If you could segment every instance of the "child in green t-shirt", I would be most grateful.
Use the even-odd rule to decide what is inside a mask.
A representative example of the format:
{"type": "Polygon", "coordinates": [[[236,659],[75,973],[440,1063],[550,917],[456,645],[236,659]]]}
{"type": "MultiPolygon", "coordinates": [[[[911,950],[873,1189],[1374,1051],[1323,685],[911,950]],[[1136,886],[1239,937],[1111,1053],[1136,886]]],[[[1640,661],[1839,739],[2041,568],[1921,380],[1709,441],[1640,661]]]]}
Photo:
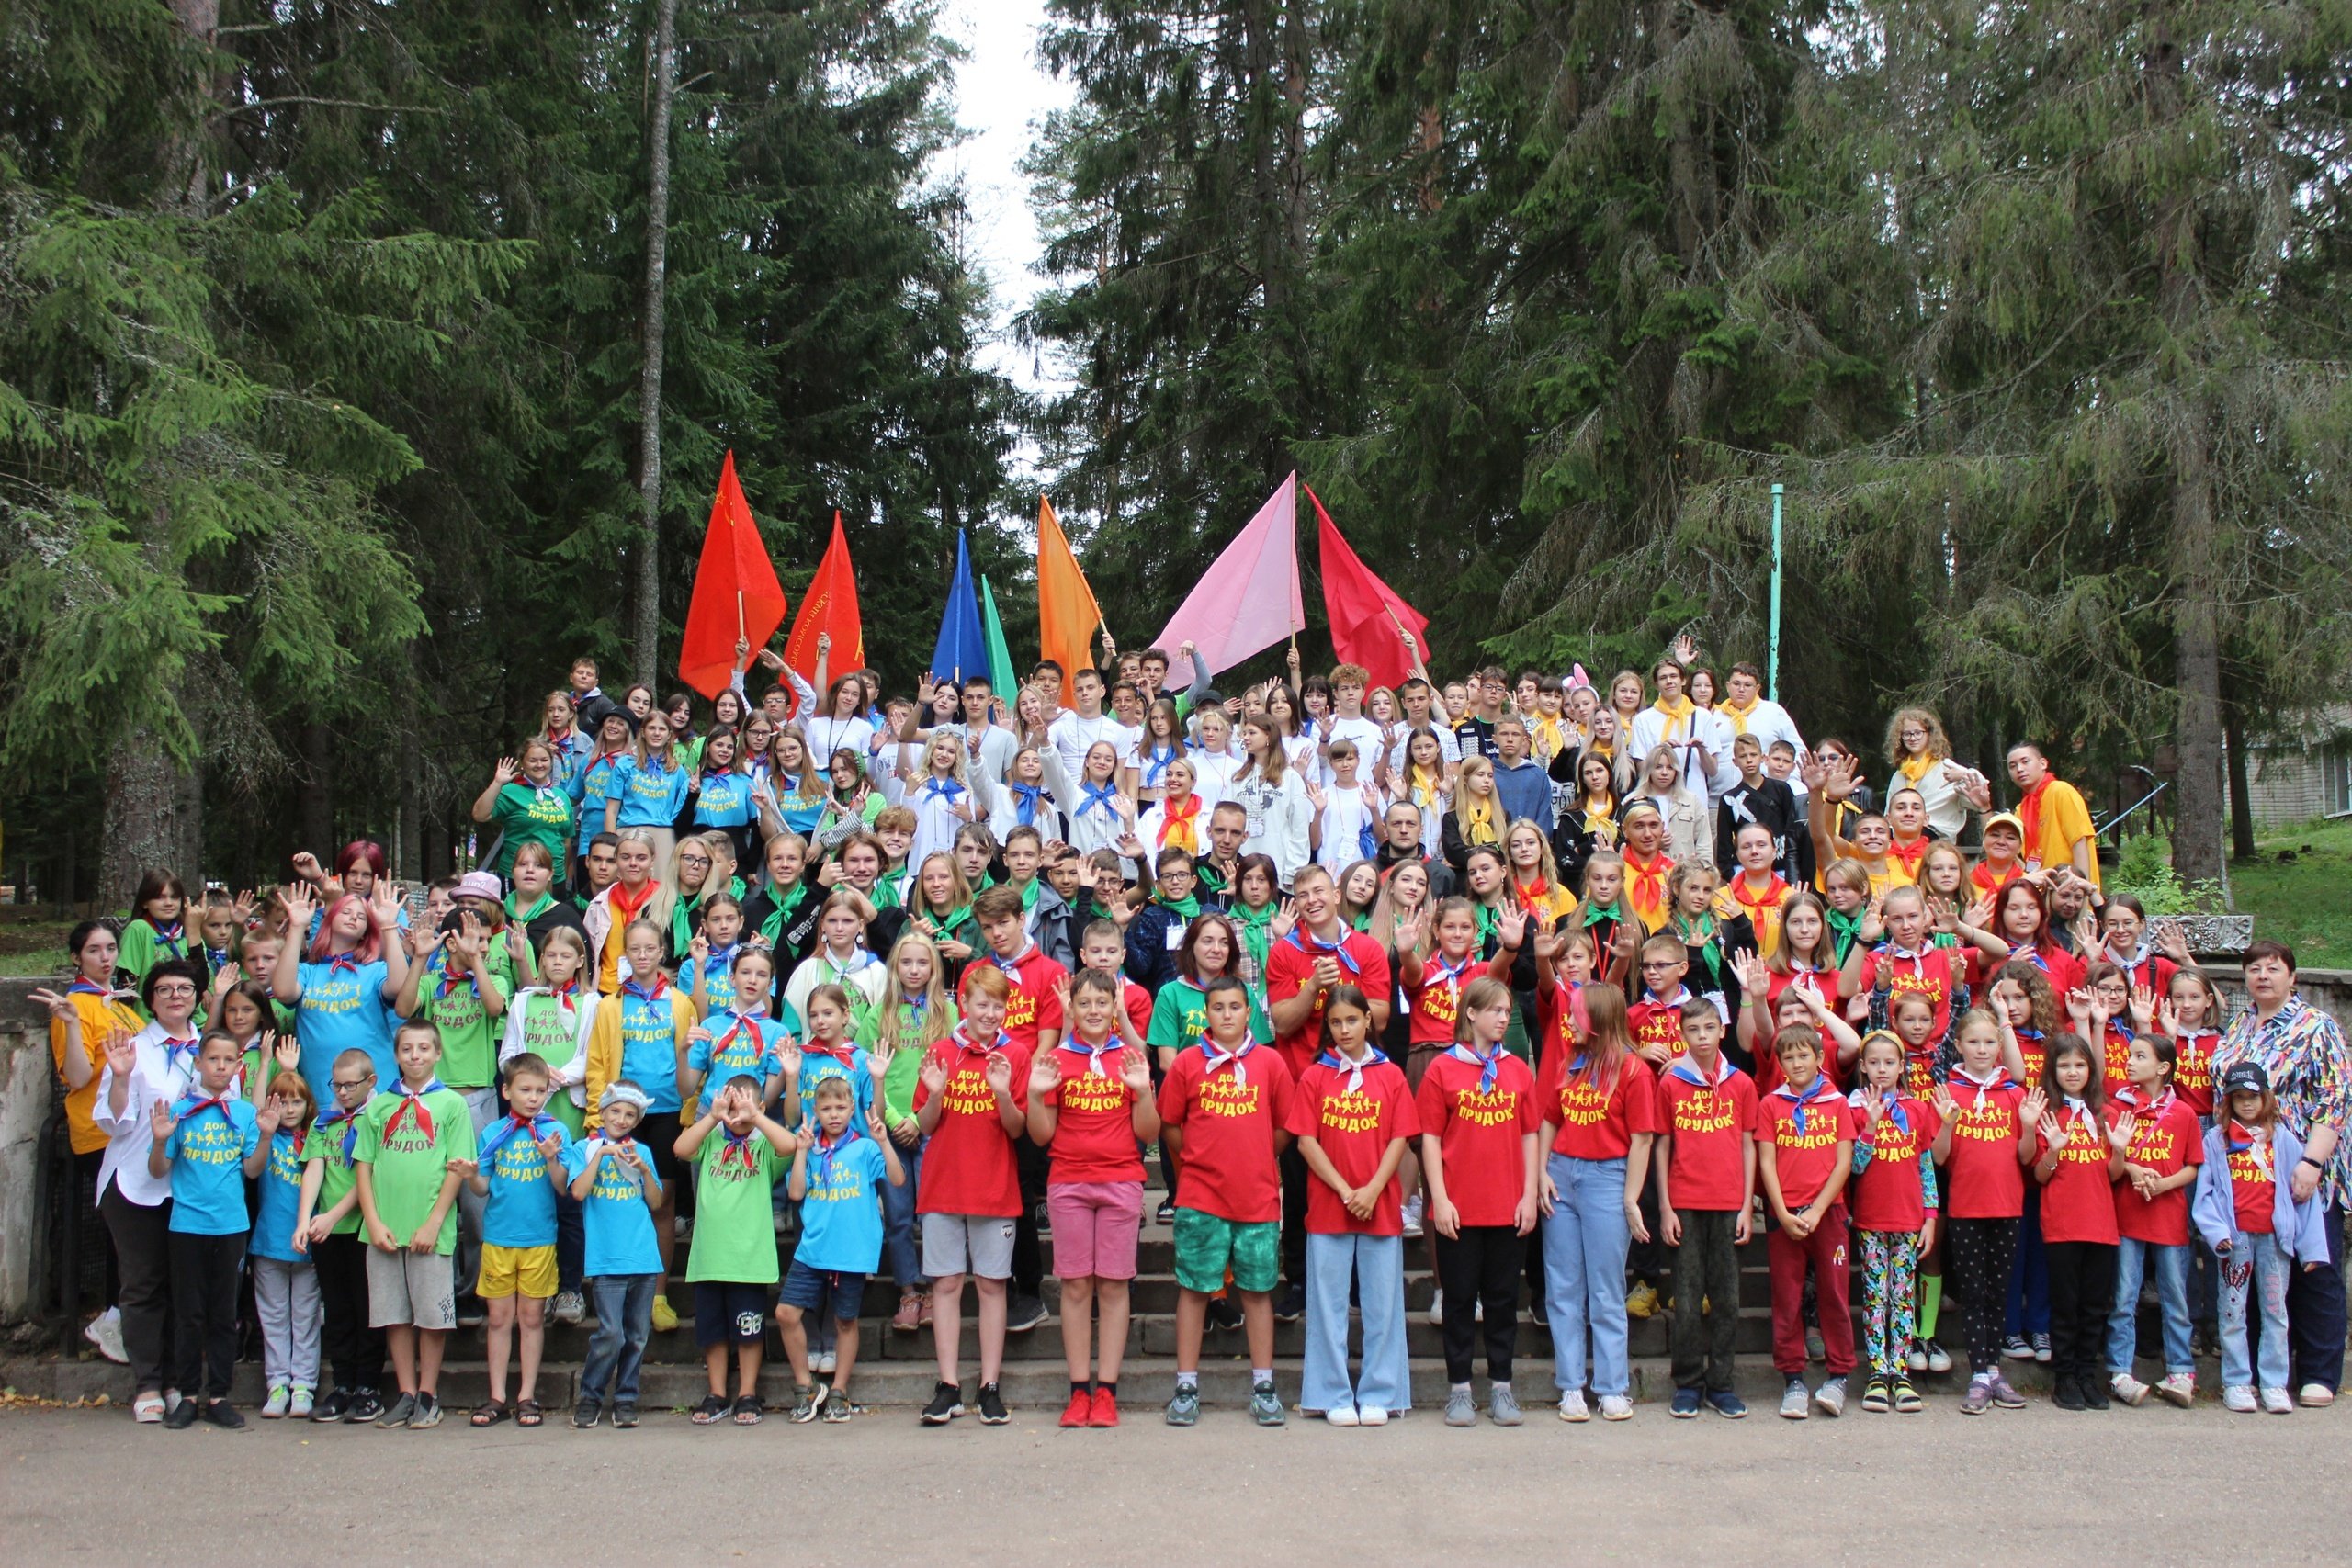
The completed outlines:
{"type": "MultiPolygon", "coordinates": [[[[457,893],[461,901],[440,931],[427,928],[412,934],[413,961],[394,1005],[400,1015],[434,1024],[442,1039],[439,1081],[462,1096],[478,1137],[498,1117],[498,1060],[505,1010],[514,989],[510,968],[504,974],[497,961],[503,946],[492,939],[487,920],[465,901],[473,874],[459,879],[457,893]]],[[[453,1275],[468,1313],[480,1314],[478,1288],[485,1201],[468,1182],[458,1194],[458,1243],[453,1275]]]]}
{"type": "Polygon", "coordinates": [[[795,1146],[793,1134],[764,1112],[765,1091],[758,1076],[740,1072],[722,1085],[707,1111],[680,1134],[673,1148],[678,1159],[696,1164],[696,1211],[687,1277],[694,1289],[696,1337],[706,1362],[709,1392],[692,1417],[696,1424],[714,1424],[729,1413],[726,1379],[729,1346],[734,1347],[739,1389],[730,1409],[736,1425],[756,1425],[763,1415],[756,1386],[762,1363],[767,1308],[780,1276],[772,1217],[774,1185],[795,1146]]]}
{"type": "Polygon", "coordinates": [[[447,1335],[455,1325],[454,1257],[457,1234],[456,1195],[462,1182],[475,1173],[477,1141],[466,1098],[435,1076],[443,1051],[439,1031],[429,1021],[411,1019],[394,1032],[394,1057],[401,1081],[362,1111],[353,1153],[356,1194],[368,1244],[369,1321],[383,1327],[401,1394],[379,1420],[384,1427],[432,1427],[442,1419],[436,1387],[447,1335]]]}
{"type": "Polygon", "coordinates": [[[354,1164],[359,1116],[376,1092],[374,1062],[367,1050],[356,1046],[341,1052],[331,1063],[330,1080],[334,1103],[313,1122],[302,1151],[305,1168],[293,1246],[313,1257],[323,1316],[323,1343],[334,1381],[330,1393],[315,1404],[311,1418],[320,1422],[373,1422],[384,1412],[379,1394],[386,1362],[385,1335],[370,1324],[366,1239],[361,1235],[354,1164]]]}

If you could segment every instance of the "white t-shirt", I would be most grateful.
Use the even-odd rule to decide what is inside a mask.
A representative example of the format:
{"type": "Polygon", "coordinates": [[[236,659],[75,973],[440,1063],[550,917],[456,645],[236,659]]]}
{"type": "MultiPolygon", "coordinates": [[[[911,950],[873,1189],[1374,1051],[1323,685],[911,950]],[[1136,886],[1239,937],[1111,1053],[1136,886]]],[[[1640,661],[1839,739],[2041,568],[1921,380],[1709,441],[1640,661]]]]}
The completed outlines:
{"type": "Polygon", "coordinates": [[[1048,736],[1060,756],[1065,773],[1073,780],[1084,776],[1084,757],[1095,743],[1107,741],[1112,744],[1122,764],[1130,762],[1140,734],[1107,714],[1086,718],[1073,710],[1065,710],[1048,727],[1048,736]]]}

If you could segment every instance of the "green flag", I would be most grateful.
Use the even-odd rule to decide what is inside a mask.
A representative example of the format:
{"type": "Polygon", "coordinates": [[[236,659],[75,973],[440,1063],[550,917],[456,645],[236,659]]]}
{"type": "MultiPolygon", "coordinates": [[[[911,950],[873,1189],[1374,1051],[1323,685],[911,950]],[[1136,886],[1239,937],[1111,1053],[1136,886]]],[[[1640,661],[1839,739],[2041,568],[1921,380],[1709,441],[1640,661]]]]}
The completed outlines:
{"type": "Polygon", "coordinates": [[[996,692],[1010,706],[1017,692],[1016,678],[989,584],[984,575],[979,579],[985,640],[989,659],[990,682],[996,692]]]}

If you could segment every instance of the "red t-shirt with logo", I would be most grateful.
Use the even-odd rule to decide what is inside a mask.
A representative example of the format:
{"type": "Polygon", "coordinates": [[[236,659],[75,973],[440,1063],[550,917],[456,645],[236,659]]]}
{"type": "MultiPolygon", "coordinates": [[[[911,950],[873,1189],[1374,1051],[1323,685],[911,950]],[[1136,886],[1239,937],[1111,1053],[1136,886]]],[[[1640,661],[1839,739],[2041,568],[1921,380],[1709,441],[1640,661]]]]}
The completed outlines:
{"type": "Polygon", "coordinates": [[[1654,1071],[1641,1058],[1628,1054],[1618,1067],[1613,1083],[1602,1083],[1595,1074],[1579,1077],[1570,1072],[1571,1054],[1561,1050],[1548,1057],[1538,1081],[1537,1098],[1543,1120],[1557,1125],[1552,1151],[1581,1160],[1609,1160],[1627,1157],[1633,1134],[1664,1132],[1665,1125],[1659,1114],[1654,1071]]]}
{"type": "Polygon", "coordinates": [[[1646,995],[1627,1008],[1627,1022],[1637,1052],[1663,1046],[1670,1056],[1680,1055],[1685,1049],[1681,1027],[1681,1006],[1690,994],[1687,989],[1671,1000],[1659,1000],[1646,995]]]}
{"type": "Polygon", "coordinates": [[[1280,1051],[1260,1046],[1208,1073],[1208,1055],[1197,1044],[1179,1053],[1161,1087],[1158,1106],[1164,1126],[1175,1128],[1181,1135],[1181,1166],[1176,1204],[1238,1223],[1278,1222],[1282,1216],[1275,1134],[1290,1126],[1296,1090],[1294,1077],[1280,1051]]]}
{"type": "Polygon", "coordinates": [[[1783,1089],[1759,1098],[1754,1130],[1758,1142],[1773,1145],[1775,1167],[1784,1205],[1792,1212],[1810,1204],[1820,1194],[1838,1167],[1840,1141],[1850,1144],[1855,1135],[1853,1110],[1825,1077],[1817,1077],[1801,1102],[1783,1089]],[[1804,1119],[1802,1130],[1797,1122],[1800,1110],[1804,1119]]]}
{"type": "MultiPolygon", "coordinates": [[[[1351,1070],[1317,1063],[1309,1066],[1297,1083],[1287,1129],[1296,1137],[1314,1137],[1343,1181],[1359,1188],[1374,1177],[1391,1141],[1419,1136],[1419,1121],[1411,1089],[1401,1068],[1385,1060],[1363,1067],[1360,1088],[1350,1089],[1351,1070]]],[[[1337,1191],[1309,1171],[1306,1229],[1311,1234],[1401,1235],[1401,1182],[1393,1175],[1382,1190],[1370,1218],[1359,1221],[1348,1213],[1337,1191]]]]}
{"type": "Polygon", "coordinates": [[[1146,1176],[1133,1124],[1133,1109],[1138,1096],[1119,1076],[1120,1054],[1116,1049],[1103,1055],[1100,1076],[1091,1071],[1088,1053],[1069,1041],[1055,1048],[1055,1064],[1063,1075],[1059,1086],[1044,1093],[1042,1103],[1057,1109],[1057,1126],[1050,1148],[1049,1185],[1096,1182],[1141,1182],[1146,1176]]]}
{"type": "Polygon", "coordinates": [[[2212,1060],[2221,1037],[2216,1031],[2186,1031],[2175,1038],[2177,1057],[2174,1082],[2175,1091],[2199,1118],[2211,1117],[2214,1111],[2215,1083],[2212,1060]]]}
{"type": "MultiPolygon", "coordinates": [[[[1022,1212],[1013,1135],[1004,1130],[993,1090],[986,1078],[987,1051],[968,1046],[959,1032],[931,1046],[927,1059],[940,1063],[950,1075],[940,1093],[942,1115],[924,1150],[922,1179],[918,1184],[917,1213],[1015,1218],[1022,1212]]],[[[1002,1049],[1011,1068],[1011,1093],[1015,1105],[1025,1109],[1031,1052],[1009,1041],[1002,1049]]],[[[932,1097],[919,1078],[911,1105],[920,1112],[932,1097]]]]}
{"type": "MultiPolygon", "coordinates": [[[[2196,1112],[2176,1093],[2154,1117],[2139,1109],[2137,1091],[2128,1091],[2109,1106],[2109,1117],[2119,1122],[2127,1111],[2135,1112],[2133,1133],[2124,1158],[2169,1178],[2188,1166],[2204,1163],[2203,1130],[2196,1112]]],[[[2142,1199],[2129,1179],[2115,1182],[2112,1194],[2120,1235],[2160,1246],[2186,1246],[2190,1239],[2189,1210],[2192,1181],[2149,1201],[2142,1199]]]]}
{"type": "MultiPolygon", "coordinates": [[[[2050,1243],[2085,1242],[2114,1245],[2119,1238],[2115,1202],[2108,1172],[2109,1150],[2104,1121],[2067,1110],[2063,1104],[2054,1111],[2065,1132],[2054,1174],[2042,1185],[2040,1219],[2044,1240],[2050,1243]]],[[[2038,1163],[2048,1144],[2037,1129],[2034,1137],[2034,1157],[2038,1163]]]]}
{"type": "Polygon", "coordinates": [[[1859,988],[1865,996],[1883,986],[1889,989],[1889,1019],[1895,1002],[1907,993],[1928,996],[1934,1007],[1934,1017],[1927,1040],[1927,1055],[1907,1055],[1905,1090],[1915,1094],[1928,1093],[1932,1088],[1931,1072],[1934,1050],[1947,1036],[1956,987],[1952,965],[1954,950],[1930,946],[1923,955],[1900,956],[1890,942],[1872,950],[1864,959],[1859,988]]]}
{"type": "Polygon", "coordinates": [[[1002,1029],[1026,1053],[1034,1054],[1041,1028],[1064,1029],[1065,1023],[1055,984],[1069,975],[1069,971],[1033,944],[1020,959],[1009,964],[990,957],[977,958],[967,966],[958,988],[958,1003],[962,1004],[970,975],[984,965],[992,964],[1001,970],[1012,986],[1002,1029]]]}
{"type": "Polygon", "coordinates": [[[2111,1102],[2130,1085],[2128,1061],[2132,1037],[2117,1021],[2111,1020],[2107,1024],[2102,1044],[2103,1094],[2111,1102]]]}
{"type": "Polygon", "coordinates": [[[2042,1081],[2048,1057],[2048,1039],[2041,1031],[2015,1031],[2026,1083],[2038,1084],[2042,1081]]]}
{"type": "Polygon", "coordinates": [[[1932,1103],[1905,1094],[1897,1100],[1905,1126],[1898,1126],[1892,1113],[1882,1113],[1874,1125],[1856,1108],[1856,1142],[1871,1146],[1871,1160],[1849,1183],[1851,1221],[1857,1229],[1886,1234],[1916,1235],[1924,1227],[1926,1214],[1920,1162],[1928,1153],[1941,1123],[1932,1103]]]}
{"type": "Polygon", "coordinates": [[[1448,976],[1442,955],[1433,954],[1422,962],[1420,985],[1408,994],[1408,1042],[1411,1045],[1450,1044],[1456,1040],[1461,991],[1478,977],[1492,976],[1508,980],[1510,955],[1498,955],[1498,960],[1482,963],[1472,955],[1459,975],[1448,976]]]}
{"type": "Polygon", "coordinates": [[[1417,1098],[1418,1119],[1424,1134],[1439,1137],[1446,1190],[1463,1226],[1513,1225],[1525,1182],[1523,1138],[1539,1131],[1541,1122],[1533,1074],[1521,1059],[1507,1055],[1499,1061],[1493,1088],[1481,1094],[1482,1066],[1446,1053],[1430,1062],[1417,1098]]]}
{"type": "MultiPolygon", "coordinates": [[[[1268,1010],[1296,996],[1311,983],[1316,959],[1327,955],[1310,944],[1302,931],[1295,928],[1288,937],[1271,945],[1265,965],[1268,1010]]],[[[1385,949],[1366,934],[1350,930],[1340,938],[1340,983],[1354,986],[1376,1004],[1391,996],[1391,966],[1385,949]]],[[[1296,1079],[1321,1052],[1321,1014],[1328,993],[1323,993],[1298,1029],[1278,1034],[1274,1043],[1296,1079]]]]}
{"type": "Polygon", "coordinates": [[[1751,1078],[1719,1057],[1718,1077],[1713,1083],[1692,1083],[1681,1071],[1700,1072],[1686,1055],[1657,1076],[1658,1112],[1665,1135],[1672,1140],[1668,1160],[1668,1197],[1675,1210],[1735,1213],[1743,1207],[1746,1193],[1744,1142],[1757,1124],[1758,1094],[1751,1078]]]}
{"type": "Polygon", "coordinates": [[[2250,1235],[2275,1234],[2276,1197],[2275,1148],[2267,1143],[2256,1145],[2251,1130],[2233,1118],[2228,1124],[2225,1136],[2226,1159],[2237,1231],[2250,1235]]]}
{"type": "Polygon", "coordinates": [[[2002,1074],[1996,1087],[1985,1090],[1955,1072],[1947,1086],[1956,1108],[1941,1192],[1944,1214],[1955,1219],[2019,1218],[2023,1211],[2024,1173],[2018,1158],[2019,1107],[2028,1090],[2002,1074]]]}

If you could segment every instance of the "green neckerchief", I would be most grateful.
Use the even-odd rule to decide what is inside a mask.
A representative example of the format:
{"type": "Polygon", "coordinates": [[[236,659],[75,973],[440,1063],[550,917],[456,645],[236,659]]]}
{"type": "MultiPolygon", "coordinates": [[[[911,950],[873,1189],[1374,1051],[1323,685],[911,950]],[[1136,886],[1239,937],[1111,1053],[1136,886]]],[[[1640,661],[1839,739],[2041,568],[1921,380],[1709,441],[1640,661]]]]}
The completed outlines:
{"type": "Polygon", "coordinates": [[[1115,924],[1116,920],[1110,909],[1103,906],[1098,897],[1090,890],[1088,897],[1088,915],[1090,920],[1109,920],[1115,924]]]}
{"type": "Polygon", "coordinates": [[[1222,872],[1209,859],[1204,858],[1196,863],[1196,876],[1201,886],[1209,892],[1220,895],[1226,894],[1231,890],[1222,872]]]}
{"type": "Polygon", "coordinates": [[[510,921],[526,925],[554,905],[555,900],[551,893],[543,893],[537,903],[527,911],[518,909],[515,901],[516,895],[511,892],[503,900],[510,921]]]}
{"type": "Polygon", "coordinates": [[[1854,942],[1858,941],[1864,915],[1843,915],[1832,906],[1825,909],[1826,922],[1833,935],[1835,961],[1838,965],[1842,965],[1854,942]]]}
{"type": "Polygon", "coordinates": [[[1588,929],[1597,925],[1606,919],[1623,925],[1633,919],[1623,908],[1623,896],[1621,892],[1619,899],[1609,906],[1586,905],[1582,919],[1583,926],[1588,929]]]}
{"type": "Polygon", "coordinates": [[[1477,930],[1477,943],[1480,951],[1484,952],[1489,940],[1498,942],[1498,916],[1492,906],[1483,901],[1475,901],[1474,909],[1477,930]]]}
{"type": "Polygon", "coordinates": [[[876,885],[872,900],[877,909],[904,908],[904,888],[908,874],[902,867],[897,871],[887,871],[876,885]]]}
{"type": "Polygon", "coordinates": [[[1272,903],[1254,912],[1246,905],[1238,903],[1227,912],[1238,930],[1244,948],[1256,964],[1261,988],[1271,940],[1271,924],[1276,907],[1272,903]]]}
{"type": "Polygon", "coordinates": [[[778,944],[782,931],[804,900],[808,891],[807,883],[796,880],[789,895],[780,900],[775,899],[773,886],[769,891],[775,907],[760,924],[761,934],[773,949],[778,944]]]}
{"type": "Polygon", "coordinates": [[[1669,926],[1681,938],[1686,947],[1699,949],[1713,988],[1720,990],[1723,985],[1722,960],[1718,944],[1714,940],[1716,933],[1715,917],[1710,912],[1702,913],[1694,923],[1677,912],[1669,916],[1669,926]]]}
{"type": "Polygon", "coordinates": [[[926,901],[914,907],[914,912],[930,922],[941,937],[952,939],[952,933],[972,918],[972,904],[968,901],[959,907],[952,908],[945,917],[937,916],[926,901]]]}
{"type": "Polygon", "coordinates": [[[1198,896],[1188,896],[1181,899],[1170,899],[1155,892],[1151,901],[1170,910],[1188,922],[1197,917],[1200,911],[1198,896]]]}
{"type": "Polygon", "coordinates": [[[693,915],[700,909],[710,895],[706,890],[690,900],[682,898],[673,904],[671,932],[673,951],[681,953],[687,952],[694,932],[693,915]]]}
{"type": "Polygon", "coordinates": [[[1041,876],[1033,876],[1021,890],[1024,915],[1033,912],[1041,895],[1043,885],[1041,876]]]}
{"type": "Polygon", "coordinates": [[[1350,922],[1352,929],[1360,933],[1368,931],[1372,919],[1371,912],[1367,909],[1351,917],[1350,922]]]}

